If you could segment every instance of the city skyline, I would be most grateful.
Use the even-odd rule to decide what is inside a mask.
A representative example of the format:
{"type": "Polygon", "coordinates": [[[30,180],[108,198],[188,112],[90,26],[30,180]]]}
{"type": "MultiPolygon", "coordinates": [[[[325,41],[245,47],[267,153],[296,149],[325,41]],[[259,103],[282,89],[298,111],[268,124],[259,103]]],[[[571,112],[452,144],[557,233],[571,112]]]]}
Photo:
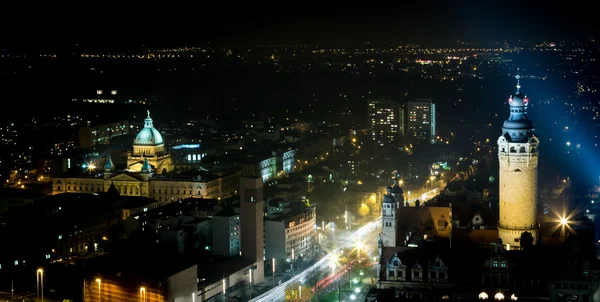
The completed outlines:
{"type": "Polygon", "coordinates": [[[320,3],[314,1],[286,4],[270,1],[258,3],[201,3],[197,5],[145,4],[130,13],[125,5],[88,8],[83,3],[70,11],[58,6],[48,10],[11,10],[0,44],[0,78],[4,108],[0,112],[0,296],[0,300],[43,302],[75,301],[204,302],[227,301],[276,302],[495,300],[600,301],[600,116],[599,43],[594,37],[597,21],[589,4],[563,4],[509,1],[320,3]]]}

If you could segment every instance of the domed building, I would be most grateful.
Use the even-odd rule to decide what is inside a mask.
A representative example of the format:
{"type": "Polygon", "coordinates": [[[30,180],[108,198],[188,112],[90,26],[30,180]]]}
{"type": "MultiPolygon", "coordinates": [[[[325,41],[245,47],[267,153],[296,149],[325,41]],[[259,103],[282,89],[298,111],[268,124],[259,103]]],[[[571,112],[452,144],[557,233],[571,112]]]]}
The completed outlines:
{"type": "Polygon", "coordinates": [[[153,121],[148,110],[147,112],[147,117],[144,122],[144,127],[137,135],[133,142],[133,150],[128,156],[127,165],[127,169],[132,172],[141,172],[145,160],[147,160],[155,174],[164,174],[173,171],[174,167],[172,163],[170,154],[164,150],[165,148],[163,138],[159,131],[153,127],[153,121]]]}

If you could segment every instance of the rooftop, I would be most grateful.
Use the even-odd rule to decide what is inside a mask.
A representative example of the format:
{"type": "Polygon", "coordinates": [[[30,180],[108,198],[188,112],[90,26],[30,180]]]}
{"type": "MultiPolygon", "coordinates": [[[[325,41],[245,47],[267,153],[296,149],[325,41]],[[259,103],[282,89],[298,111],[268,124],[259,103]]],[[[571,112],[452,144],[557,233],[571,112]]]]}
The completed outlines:
{"type": "Polygon", "coordinates": [[[14,198],[27,199],[32,200],[44,197],[46,194],[42,192],[36,190],[24,188],[4,187],[0,187],[0,199],[10,199],[14,198]]]}

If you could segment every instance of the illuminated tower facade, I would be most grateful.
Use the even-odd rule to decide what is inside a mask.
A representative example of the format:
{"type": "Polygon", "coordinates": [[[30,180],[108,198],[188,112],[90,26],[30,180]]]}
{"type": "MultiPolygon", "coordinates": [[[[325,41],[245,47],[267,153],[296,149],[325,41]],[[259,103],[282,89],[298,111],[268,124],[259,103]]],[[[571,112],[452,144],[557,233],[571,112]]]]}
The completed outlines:
{"type": "Polygon", "coordinates": [[[498,140],[499,166],[499,198],[500,204],[498,229],[500,238],[504,244],[509,244],[512,249],[520,247],[519,238],[523,232],[530,232],[536,240],[538,233],[537,211],[538,203],[538,157],[539,139],[535,136],[533,123],[528,119],[526,111],[529,99],[520,91],[519,76],[517,76],[517,90],[514,96],[510,97],[508,101],[510,106],[510,117],[503,123],[502,134],[498,140]]]}
{"type": "Polygon", "coordinates": [[[396,216],[397,202],[392,193],[392,187],[387,187],[387,194],[383,197],[382,212],[382,232],[381,236],[383,246],[396,247],[396,232],[397,234],[396,225],[396,216]]]}

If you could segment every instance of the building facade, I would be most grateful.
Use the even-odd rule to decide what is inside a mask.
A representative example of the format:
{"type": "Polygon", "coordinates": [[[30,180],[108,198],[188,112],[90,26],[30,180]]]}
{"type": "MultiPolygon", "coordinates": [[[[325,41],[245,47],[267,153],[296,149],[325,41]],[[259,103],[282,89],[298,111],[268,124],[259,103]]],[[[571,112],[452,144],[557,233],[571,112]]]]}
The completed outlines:
{"type": "Polygon", "coordinates": [[[410,138],[420,140],[424,140],[434,143],[436,136],[436,116],[435,103],[430,99],[416,99],[415,101],[407,103],[406,108],[407,119],[406,120],[406,135],[410,138]]]}
{"type": "Polygon", "coordinates": [[[395,145],[397,141],[399,132],[399,121],[398,106],[388,98],[375,98],[369,100],[368,107],[368,113],[369,127],[371,134],[371,138],[378,146],[395,145]]]}
{"type": "Polygon", "coordinates": [[[233,211],[227,211],[225,210],[214,215],[212,219],[213,223],[213,230],[217,230],[212,234],[213,240],[212,250],[214,255],[229,256],[231,257],[239,255],[241,250],[240,219],[240,215],[235,214],[233,211]]]}
{"type": "Polygon", "coordinates": [[[94,127],[81,127],[79,130],[79,146],[82,148],[88,148],[92,146],[103,144],[109,144],[113,138],[119,136],[124,135],[128,135],[133,127],[127,120],[117,122],[99,125],[94,127]]]}
{"type": "MultiPolygon", "coordinates": [[[[53,194],[68,193],[92,193],[107,192],[112,184],[121,195],[132,196],[139,196],[152,198],[162,203],[166,203],[190,197],[218,199],[236,195],[239,188],[239,178],[241,174],[241,170],[234,168],[224,169],[213,172],[200,172],[192,174],[165,174],[173,170],[170,154],[166,152],[162,136],[153,126],[152,120],[148,114],[145,123],[145,127],[140,131],[133,143],[133,151],[128,155],[127,168],[123,171],[116,171],[111,158],[107,155],[102,175],[97,173],[92,174],[58,178],[53,178],[53,194]]],[[[101,166],[93,169],[102,170],[101,166]]]]}
{"type": "Polygon", "coordinates": [[[397,208],[398,210],[396,199],[392,195],[392,188],[388,186],[387,193],[383,198],[382,213],[382,241],[385,246],[396,247],[397,230],[396,215],[397,208]]]}
{"type": "Polygon", "coordinates": [[[294,169],[294,165],[296,158],[296,154],[297,150],[292,149],[281,152],[274,152],[269,156],[262,157],[251,161],[243,165],[243,175],[248,176],[260,176],[264,184],[265,182],[290,174],[294,169]]]}
{"type": "Polygon", "coordinates": [[[538,235],[537,208],[538,204],[538,154],[539,140],[534,133],[533,123],[527,117],[528,98],[520,90],[520,84],[517,84],[517,90],[514,96],[509,97],[510,117],[503,123],[502,134],[498,140],[498,151],[500,172],[499,189],[499,196],[500,208],[498,228],[499,236],[505,244],[509,244],[516,249],[520,246],[519,239],[523,232],[530,232],[536,239],[538,235]]]}
{"type": "Polygon", "coordinates": [[[241,170],[227,172],[223,172],[205,175],[170,177],[163,177],[155,176],[151,171],[147,173],[116,172],[112,173],[107,171],[103,174],[91,177],[81,176],[58,178],[53,178],[53,194],[68,193],[92,193],[107,192],[109,187],[113,184],[121,195],[150,197],[160,202],[170,202],[191,197],[216,199],[234,196],[237,192],[241,170]]]}
{"type": "Polygon", "coordinates": [[[312,254],[314,248],[316,217],[316,212],[314,207],[306,207],[303,203],[300,207],[295,208],[286,214],[280,215],[276,214],[265,220],[265,259],[271,259],[273,258],[278,259],[291,260],[293,255],[296,257],[302,257],[306,255],[312,254]]]}

